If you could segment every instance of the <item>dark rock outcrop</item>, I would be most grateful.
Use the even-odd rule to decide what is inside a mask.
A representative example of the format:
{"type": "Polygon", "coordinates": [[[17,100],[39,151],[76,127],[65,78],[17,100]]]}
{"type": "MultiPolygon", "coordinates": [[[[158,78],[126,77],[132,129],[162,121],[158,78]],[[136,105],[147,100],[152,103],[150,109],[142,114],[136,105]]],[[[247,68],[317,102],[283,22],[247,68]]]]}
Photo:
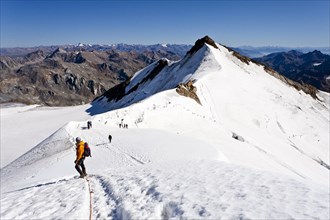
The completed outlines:
{"type": "Polygon", "coordinates": [[[212,39],[208,36],[206,36],[202,38],[197,40],[194,45],[187,53],[187,54],[191,55],[195,53],[201,48],[203,47],[205,43],[212,46],[217,49],[218,49],[218,48],[215,43],[213,39],[212,39]]]}
{"type": "Polygon", "coordinates": [[[124,96],[129,94],[138,89],[140,85],[150,80],[151,80],[159,74],[164,67],[168,65],[168,64],[167,60],[159,60],[157,63],[157,64],[153,70],[144,78],[128,91],[126,92],[125,92],[127,84],[128,86],[130,82],[130,78],[123,82],[118,85],[115,86],[104,93],[102,97],[104,96],[107,97],[108,101],[117,101],[123,98],[124,96]]]}
{"type": "Polygon", "coordinates": [[[83,57],[81,53],[78,53],[77,56],[74,57],[74,63],[76,63],[80,64],[86,61],[87,60],[83,57]]]}
{"type": "Polygon", "coordinates": [[[192,82],[191,80],[186,83],[181,83],[177,86],[176,91],[179,94],[183,96],[191,98],[197,102],[198,104],[202,104],[201,103],[196,93],[197,89],[193,84],[193,80],[192,82]]]}
{"type": "Polygon", "coordinates": [[[231,52],[232,52],[233,55],[241,61],[249,65],[249,62],[252,62],[252,58],[251,60],[249,57],[242,55],[236,51],[229,47],[222,45],[223,46],[229,50],[231,52]]]}
{"type": "MultiPolygon", "coordinates": [[[[110,89],[106,91],[103,95],[108,98],[108,101],[113,101],[111,100],[117,101],[121,99],[121,98],[125,96],[125,89],[128,84],[129,84],[129,80],[126,81],[121,83],[117,85],[116,85],[110,89]]],[[[99,98],[98,96],[96,99],[99,98]]]]}
{"type": "Polygon", "coordinates": [[[98,66],[98,70],[102,72],[106,72],[109,67],[108,66],[106,63],[104,63],[96,65],[98,66]]]}

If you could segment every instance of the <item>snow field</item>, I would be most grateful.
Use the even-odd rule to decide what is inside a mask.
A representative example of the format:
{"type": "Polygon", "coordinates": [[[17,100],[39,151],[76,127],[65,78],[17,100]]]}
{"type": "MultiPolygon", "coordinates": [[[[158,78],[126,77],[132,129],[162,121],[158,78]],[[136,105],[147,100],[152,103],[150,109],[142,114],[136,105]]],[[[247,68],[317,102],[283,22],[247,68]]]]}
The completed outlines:
{"type": "MultiPolygon", "coordinates": [[[[217,161],[207,160],[196,160],[183,162],[159,163],[155,165],[141,165],[105,170],[98,174],[89,175],[92,191],[93,219],[216,219],[235,219],[239,218],[248,219],[325,219],[329,217],[329,195],[326,189],[307,182],[301,182],[276,174],[261,172],[217,161]]],[[[8,210],[0,214],[4,218],[24,219],[29,218],[64,218],[87,219],[89,215],[89,194],[87,184],[84,180],[70,178],[36,185],[21,189],[17,192],[9,192],[1,199],[2,210],[8,210]],[[22,201],[17,203],[12,201],[22,201]]]]}
{"type": "Polygon", "coordinates": [[[27,152],[57,130],[70,121],[75,120],[85,120],[90,117],[85,111],[89,105],[70,107],[42,107],[35,105],[28,106],[24,105],[11,105],[6,107],[1,107],[0,113],[1,115],[1,164],[0,168],[2,168],[23,154],[27,152]]]}
{"type": "MultiPolygon", "coordinates": [[[[92,158],[86,158],[86,164],[92,191],[93,219],[180,219],[202,218],[207,219],[230,219],[234,218],[255,219],[281,219],[294,218],[298,219],[325,218],[329,217],[329,192],[325,187],[297,179],[292,179],[279,174],[254,170],[218,161],[237,154],[236,157],[246,158],[239,149],[241,144],[245,150],[247,145],[230,137],[223,139],[228,133],[222,134],[223,145],[236,142],[237,152],[232,149],[233,155],[228,154],[224,157],[215,146],[209,131],[201,132],[201,136],[191,135],[192,129],[181,133],[191,120],[206,119],[202,116],[198,116],[199,112],[191,113],[177,103],[173,98],[174,112],[186,111],[186,118],[181,115],[180,126],[173,128],[170,132],[164,130],[170,125],[161,122],[159,129],[148,129],[144,121],[153,122],[147,126],[155,126],[157,109],[161,109],[163,105],[152,106],[154,114],[145,113],[143,120],[128,129],[119,129],[118,125],[124,115],[124,122],[136,120],[129,112],[136,112],[137,117],[140,113],[129,108],[124,111],[113,112],[93,117],[93,129],[84,129],[86,122],[72,122],[52,136],[46,143],[54,143],[52,151],[57,149],[53,155],[36,154],[27,157],[33,163],[27,164],[14,174],[16,183],[11,183],[1,197],[1,204],[5,204],[1,217],[18,219],[35,218],[88,218],[89,194],[87,184],[79,179],[66,178],[57,180],[57,176],[75,174],[73,161],[75,157],[72,140],[78,135],[88,142],[92,148],[92,158]],[[50,197],[57,204],[52,206],[58,211],[55,215],[51,208],[48,212],[37,212],[32,210],[48,205],[50,197]],[[36,204],[29,209],[29,198],[32,194],[36,204]],[[112,143],[108,143],[107,136],[110,132],[113,137],[112,143]],[[19,196],[22,202],[13,205],[19,196]],[[64,210],[60,204],[66,203],[64,210]],[[24,176],[25,182],[19,181],[24,176]],[[62,198],[73,198],[68,201],[62,198]],[[14,210],[25,210],[18,213],[14,210]],[[211,138],[208,143],[205,138],[211,138]],[[10,188],[15,192],[8,192],[10,188]],[[83,206],[84,212],[80,212],[83,206]],[[22,192],[26,195],[21,197],[22,192]],[[61,142],[55,141],[65,139],[61,142]]],[[[210,117],[210,130],[215,129],[217,125],[210,117]]],[[[173,117],[173,112],[167,108],[165,112],[173,117]]],[[[245,154],[250,155],[254,151],[248,150],[245,154]]],[[[252,161],[259,157],[250,157],[252,161]]],[[[230,144],[228,150],[234,146],[230,144]]],[[[48,144],[40,146],[53,146],[48,144]]]]}
{"type": "Polygon", "coordinates": [[[5,193],[1,197],[1,219],[80,219],[86,219],[90,210],[85,208],[89,206],[89,198],[85,195],[88,191],[86,189],[87,185],[85,180],[72,178],[66,178],[43,183],[5,193]]]}

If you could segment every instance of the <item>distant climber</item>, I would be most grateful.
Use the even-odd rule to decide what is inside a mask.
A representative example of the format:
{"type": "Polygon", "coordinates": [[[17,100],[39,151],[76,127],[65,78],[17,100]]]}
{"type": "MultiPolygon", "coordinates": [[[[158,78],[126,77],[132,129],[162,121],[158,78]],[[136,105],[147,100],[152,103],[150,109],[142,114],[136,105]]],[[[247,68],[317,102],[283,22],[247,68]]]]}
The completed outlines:
{"type": "Polygon", "coordinates": [[[87,124],[88,129],[92,128],[92,122],[90,121],[88,121],[87,124]]]}
{"type": "Polygon", "coordinates": [[[124,123],[124,119],[121,119],[121,123],[119,123],[119,128],[128,128],[128,124],[126,124],[124,123]]]}
{"type": "Polygon", "coordinates": [[[84,163],[85,158],[84,154],[84,150],[85,144],[81,139],[82,138],[78,137],[76,139],[76,160],[74,162],[75,164],[75,168],[78,172],[80,174],[80,178],[87,176],[86,169],[84,163]],[[81,170],[80,168],[81,166],[81,170]]]}
{"type": "Polygon", "coordinates": [[[110,143],[111,143],[112,137],[110,134],[108,137],[110,143]]]}

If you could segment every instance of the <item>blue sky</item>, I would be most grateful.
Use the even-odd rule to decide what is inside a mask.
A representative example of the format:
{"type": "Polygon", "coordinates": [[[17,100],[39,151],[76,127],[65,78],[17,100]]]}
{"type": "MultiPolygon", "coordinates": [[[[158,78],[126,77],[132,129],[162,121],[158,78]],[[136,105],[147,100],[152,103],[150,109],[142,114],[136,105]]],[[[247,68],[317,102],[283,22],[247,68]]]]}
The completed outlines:
{"type": "Polygon", "coordinates": [[[329,0],[298,0],[292,1],[288,0],[260,1],[239,0],[225,1],[182,1],[177,0],[167,1],[115,1],[99,0],[91,1],[85,0],[81,1],[75,0],[25,0],[21,1],[13,0],[1,0],[1,47],[53,45],[85,43],[98,44],[126,43],[131,44],[144,44],[167,43],[192,44],[199,38],[208,35],[218,42],[230,46],[240,46],[244,45],[257,46],[288,46],[292,47],[309,46],[329,46],[330,42],[329,17],[330,5],[329,0]]]}

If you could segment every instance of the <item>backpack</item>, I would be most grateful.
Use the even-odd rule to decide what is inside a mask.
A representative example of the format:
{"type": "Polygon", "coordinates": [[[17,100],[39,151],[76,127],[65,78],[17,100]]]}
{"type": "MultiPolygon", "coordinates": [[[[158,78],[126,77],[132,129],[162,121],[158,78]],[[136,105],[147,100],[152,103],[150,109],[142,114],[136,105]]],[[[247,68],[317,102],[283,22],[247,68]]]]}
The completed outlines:
{"type": "Polygon", "coordinates": [[[91,157],[91,151],[89,147],[87,142],[85,142],[84,147],[84,151],[83,156],[87,157],[91,157]]]}

